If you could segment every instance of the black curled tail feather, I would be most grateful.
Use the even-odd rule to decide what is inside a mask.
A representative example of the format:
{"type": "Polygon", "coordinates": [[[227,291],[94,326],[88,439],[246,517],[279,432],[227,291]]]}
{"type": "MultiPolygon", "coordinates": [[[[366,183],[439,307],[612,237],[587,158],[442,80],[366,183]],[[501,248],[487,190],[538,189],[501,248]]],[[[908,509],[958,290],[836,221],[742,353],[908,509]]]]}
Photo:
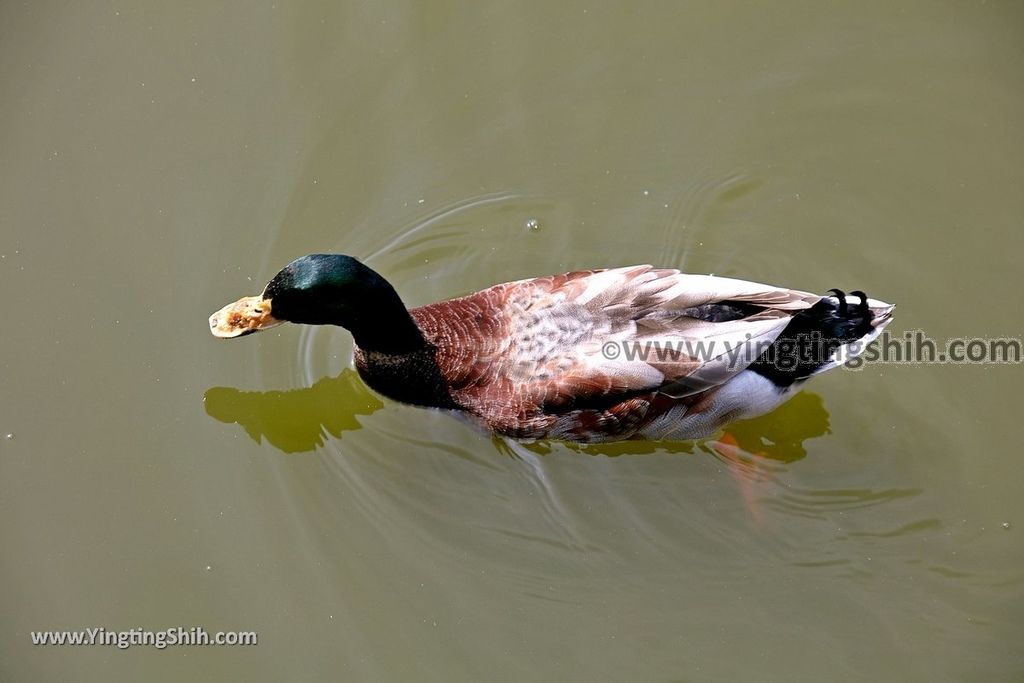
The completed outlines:
{"type": "Polygon", "coordinates": [[[845,293],[840,290],[829,290],[833,296],[823,298],[810,308],[796,314],[772,345],[748,367],[781,387],[787,387],[810,376],[832,362],[833,355],[839,347],[867,336],[874,330],[873,316],[864,293],[856,290],[850,293],[859,299],[855,302],[848,301],[845,293]]]}

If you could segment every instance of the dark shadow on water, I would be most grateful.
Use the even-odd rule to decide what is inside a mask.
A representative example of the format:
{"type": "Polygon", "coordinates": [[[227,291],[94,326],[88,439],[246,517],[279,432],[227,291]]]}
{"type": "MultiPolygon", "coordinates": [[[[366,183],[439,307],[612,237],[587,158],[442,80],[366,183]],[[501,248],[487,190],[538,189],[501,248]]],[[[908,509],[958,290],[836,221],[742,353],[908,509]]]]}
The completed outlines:
{"type": "MultiPolygon", "coordinates": [[[[244,392],[230,387],[215,387],[208,389],[204,397],[206,413],[220,422],[239,424],[254,441],[261,444],[264,439],[276,448],[287,453],[309,452],[324,444],[325,435],[341,438],[343,432],[362,428],[357,416],[371,415],[385,404],[366,387],[353,369],[346,369],[336,377],[321,379],[310,387],[286,391],[244,392]]],[[[740,421],[728,425],[719,440],[748,454],[783,462],[792,462],[806,457],[805,441],[829,433],[829,415],[819,395],[802,391],[774,412],[756,419],[740,421]]],[[[694,442],[661,442],[627,441],[617,443],[590,445],[564,444],[571,449],[582,453],[609,457],[658,453],[693,454],[699,445],[694,442]]],[[[554,445],[549,442],[521,443],[522,448],[541,455],[550,453],[554,445]]],[[[500,450],[508,450],[499,438],[493,441],[500,450]]]]}
{"type": "Polygon", "coordinates": [[[310,387],[286,391],[246,392],[227,387],[212,387],[204,394],[206,414],[223,423],[238,423],[255,442],[260,443],[265,439],[276,448],[287,453],[312,451],[324,444],[325,433],[340,439],[343,432],[361,428],[357,416],[371,414],[384,406],[383,402],[364,385],[355,370],[345,369],[338,377],[321,379],[310,387]]]}
{"type": "Polygon", "coordinates": [[[771,413],[755,419],[738,421],[725,428],[725,433],[734,439],[738,447],[747,453],[782,462],[793,462],[808,456],[804,441],[830,434],[830,419],[821,396],[805,391],[800,393],[771,413]]]}

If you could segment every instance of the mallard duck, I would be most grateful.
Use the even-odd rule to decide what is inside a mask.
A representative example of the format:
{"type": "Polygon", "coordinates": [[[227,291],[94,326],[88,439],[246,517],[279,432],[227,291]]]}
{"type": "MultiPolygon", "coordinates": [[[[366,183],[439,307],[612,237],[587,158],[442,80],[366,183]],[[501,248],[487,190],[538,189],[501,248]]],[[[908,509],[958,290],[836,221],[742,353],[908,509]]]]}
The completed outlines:
{"type": "Polygon", "coordinates": [[[522,439],[553,439],[592,443],[630,439],[687,440],[708,436],[733,419],[753,417],[770,411],[792,396],[806,380],[859,354],[891,320],[893,307],[854,290],[849,297],[837,289],[824,296],[724,277],[692,275],[646,265],[574,272],[499,284],[466,296],[407,310],[394,288],[379,274],[351,256],[314,253],[297,259],[276,273],[259,296],[246,297],[219,310],[208,319],[213,335],[223,338],[238,337],[287,322],[345,327],[354,335],[354,365],[364,381],[381,395],[410,404],[462,411],[496,433],[522,439]]]}

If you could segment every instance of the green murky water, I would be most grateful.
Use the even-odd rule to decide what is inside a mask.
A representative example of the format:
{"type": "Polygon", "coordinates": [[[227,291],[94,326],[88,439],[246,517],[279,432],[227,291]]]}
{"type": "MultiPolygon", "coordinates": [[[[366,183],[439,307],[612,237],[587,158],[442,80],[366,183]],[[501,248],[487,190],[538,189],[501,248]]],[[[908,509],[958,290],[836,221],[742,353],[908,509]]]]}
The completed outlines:
{"type": "Polygon", "coordinates": [[[878,366],[821,377],[785,408],[706,442],[672,447],[638,444],[586,449],[496,442],[449,416],[380,400],[350,370],[351,340],[342,330],[285,328],[225,344],[208,335],[205,316],[225,302],[257,291],[281,265],[308,251],[340,251],[360,257],[389,277],[411,306],[461,294],[492,283],[577,268],[648,262],[817,290],[860,287],[899,306],[893,332],[921,329],[934,336],[1022,336],[1021,217],[1024,213],[1024,12],[1018,3],[660,3],[643,5],[415,3],[38,3],[0,5],[0,287],[4,301],[0,449],[0,677],[5,680],[686,681],[1013,681],[1024,675],[1024,468],[1019,451],[1021,366],[878,366]],[[258,631],[255,647],[33,647],[31,630],[164,628],[258,631]]]}

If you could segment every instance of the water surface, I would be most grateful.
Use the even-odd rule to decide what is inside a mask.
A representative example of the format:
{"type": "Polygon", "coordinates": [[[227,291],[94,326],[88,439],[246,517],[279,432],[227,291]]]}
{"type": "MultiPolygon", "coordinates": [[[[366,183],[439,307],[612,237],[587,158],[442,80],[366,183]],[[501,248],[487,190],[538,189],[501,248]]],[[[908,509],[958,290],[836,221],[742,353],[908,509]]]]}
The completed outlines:
{"type": "Polygon", "coordinates": [[[1017,366],[878,366],[821,377],[781,410],[698,444],[631,444],[589,448],[498,441],[445,414],[395,404],[368,391],[351,369],[351,339],[343,330],[285,327],[230,343],[210,338],[205,316],[231,299],[256,292],[284,264],[304,252],[339,251],[360,257],[389,278],[411,306],[463,294],[496,282],[575,269],[647,262],[810,289],[860,288],[899,305],[893,331],[922,329],[934,336],[1021,336],[1021,299],[1024,12],[1014,3],[655,3],[608,8],[590,4],[318,3],[6,4],[0,9],[0,288],[5,301],[0,439],[0,671],[4,680],[691,681],[1012,681],[1024,676],[1024,503],[1018,429],[1022,370],[1017,366]],[[246,648],[32,647],[30,630],[94,628],[257,630],[260,645],[246,648]]]}

